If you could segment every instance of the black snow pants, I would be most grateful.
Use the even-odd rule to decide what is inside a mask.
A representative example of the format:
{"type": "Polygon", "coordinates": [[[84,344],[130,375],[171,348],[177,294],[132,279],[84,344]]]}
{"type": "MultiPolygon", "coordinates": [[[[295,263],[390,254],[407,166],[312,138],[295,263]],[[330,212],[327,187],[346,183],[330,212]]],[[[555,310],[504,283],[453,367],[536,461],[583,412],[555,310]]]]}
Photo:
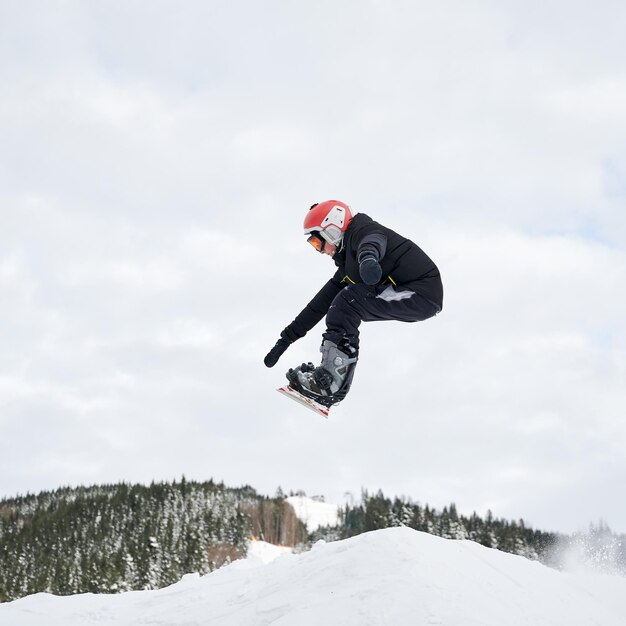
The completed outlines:
{"type": "Polygon", "coordinates": [[[407,322],[413,322],[425,320],[439,313],[441,308],[435,303],[414,292],[391,286],[373,287],[358,283],[344,287],[334,299],[326,316],[327,329],[322,337],[337,344],[344,338],[354,347],[358,350],[359,344],[359,327],[361,322],[392,320],[407,322]]]}

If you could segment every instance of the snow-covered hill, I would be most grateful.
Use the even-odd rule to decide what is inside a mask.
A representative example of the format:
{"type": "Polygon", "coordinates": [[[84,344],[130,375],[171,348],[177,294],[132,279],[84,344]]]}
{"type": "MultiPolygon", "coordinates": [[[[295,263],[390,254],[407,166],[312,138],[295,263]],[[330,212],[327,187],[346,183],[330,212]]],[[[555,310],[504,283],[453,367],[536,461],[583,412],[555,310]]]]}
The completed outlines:
{"type": "Polygon", "coordinates": [[[471,542],[446,540],[406,528],[393,528],[365,534],[344,541],[316,544],[311,551],[300,555],[286,554],[265,565],[262,559],[241,560],[204,577],[188,576],[176,585],[157,591],[131,592],[118,595],[59,597],[40,594],[0,606],[0,626],[100,626],[106,624],[160,626],[317,626],[324,625],[362,626],[410,624],[414,626],[623,626],[626,619],[626,579],[620,577],[561,573],[524,558],[489,549],[471,542]]]}

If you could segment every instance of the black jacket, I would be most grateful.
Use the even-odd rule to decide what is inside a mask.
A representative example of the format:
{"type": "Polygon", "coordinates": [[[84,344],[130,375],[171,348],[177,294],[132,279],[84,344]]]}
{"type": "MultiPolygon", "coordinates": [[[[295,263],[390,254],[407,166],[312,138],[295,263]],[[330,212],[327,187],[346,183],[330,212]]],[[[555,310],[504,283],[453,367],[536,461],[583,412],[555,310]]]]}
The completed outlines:
{"type": "Polygon", "coordinates": [[[345,233],[342,244],[333,257],[337,270],[334,276],[328,281],[299,315],[280,334],[291,342],[302,337],[318,323],[326,314],[334,298],[345,286],[363,282],[359,272],[359,260],[366,255],[374,256],[379,262],[382,268],[382,277],[379,285],[392,284],[400,289],[410,289],[441,309],[443,300],[443,289],[439,270],[432,260],[413,242],[376,222],[361,212],[354,216],[345,233]]]}

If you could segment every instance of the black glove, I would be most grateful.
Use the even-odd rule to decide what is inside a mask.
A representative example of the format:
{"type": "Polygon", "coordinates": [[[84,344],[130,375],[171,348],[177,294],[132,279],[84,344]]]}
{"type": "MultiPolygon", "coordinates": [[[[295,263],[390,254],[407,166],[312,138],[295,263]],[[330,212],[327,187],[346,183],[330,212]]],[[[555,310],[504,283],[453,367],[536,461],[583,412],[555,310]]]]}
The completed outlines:
{"type": "Polygon", "coordinates": [[[281,338],[277,341],[275,345],[266,356],[264,360],[265,365],[269,368],[273,367],[292,342],[285,338],[281,336],[281,338]]]}
{"type": "Polygon", "coordinates": [[[367,285],[377,285],[382,276],[382,269],[378,261],[372,256],[365,256],[360,260],[359,269],[360,275],[363,281],[367,285]]]}

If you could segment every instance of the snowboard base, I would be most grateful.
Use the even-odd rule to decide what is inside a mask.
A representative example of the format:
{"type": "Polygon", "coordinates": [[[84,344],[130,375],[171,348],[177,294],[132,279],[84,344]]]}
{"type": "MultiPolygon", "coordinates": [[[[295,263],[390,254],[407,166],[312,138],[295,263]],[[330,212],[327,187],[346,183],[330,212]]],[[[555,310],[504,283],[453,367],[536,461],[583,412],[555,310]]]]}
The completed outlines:
{"type": "Polygon", "coordinates": [[[278,388],[277,391],[284,395],[308,408],[318,414],[328,419],[330,409],[314,400],[303,395],[294,389],[289,385],[278,388]]]}

